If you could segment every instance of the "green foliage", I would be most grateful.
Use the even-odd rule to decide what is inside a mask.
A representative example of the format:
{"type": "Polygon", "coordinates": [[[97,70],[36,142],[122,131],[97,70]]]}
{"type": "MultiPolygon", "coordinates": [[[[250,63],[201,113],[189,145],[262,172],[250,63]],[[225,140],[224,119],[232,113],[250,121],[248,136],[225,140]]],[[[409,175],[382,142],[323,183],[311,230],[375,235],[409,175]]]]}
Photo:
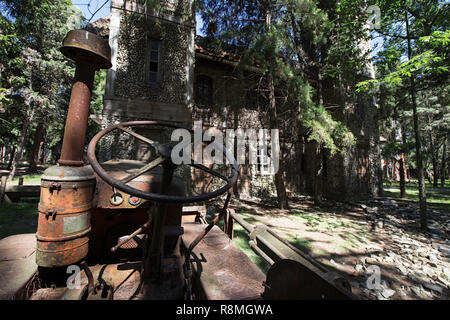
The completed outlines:
{"type": "Polygon", "coordinates": [[[340,122],[334,120],[328,112],[322,107],[318,107],[313,110],[314,114],[309,117],[305,122],[305,127],[309,128],[310,132],[308,137],[308,141],[315,141],[329,150],[330,154],[333,155],[337,152],[344,153],[347,149],[355,144],[355,138],[352,132],[349,131],[347,127],[340,122]]]}
{"type": "Polygon", "coordinates": [[[376,73],[376,80],[367,80],[357,84],[357,93],[364,94],[370,90],[378,91],[378,99],[381,112],[381,132],[389,140],[383,147],[383,156],[387,159],[399,158],[399,152],[405,152],[406,162],[409,167],[416,170],[423,164],[426,170],[431,164],[437,176],[442,157],[446,158],[444,144],[449,131],[450,110],[448,97],[449,81],[449,56],[450,30],[448,30],[448,4],[437,0],[423,0],[419,1],[399,0],[397,1],[376,1],[382,12],[382,23],[377,35],[383,38],[382,48],[375,57],[376,73]],[[412,148],[414,142],[416,147],[412,148]]]}
{"type": "MultiPolygon", "coordinates": [[[[197,5],[205,22],[203,29],[216,47],[241,54],[241,74],[245,77],[248,66],[256,66],[263,79],[270,75],[277,89],[277,113],[288,116],[283,120],[284,126],[280,128],[283,135],[297,137],[300,130],[306,130],[309,141],[314,140],[329,149],[331,153],[340,152],[354,143],[354,137],[343,124],[335,120],[321,104],[317,84],[312,84],[311,77],[312,72],[319,79],[318,66],[325,64],[323,75],[335,75],[349,70],[338,63],[351,61],[353,68],[360,67],[359,61],[348,59],[357,55],[354,44],[361,40],[355,30],[363,23],[364,17],[356,24],[351,24],[354,5],[349,1],[343,1],[337,14],[335,5],[325,6],[319,0],[300,0],[254,1],[235,0],[230,1],[205,0],[197,5]],[[344,45],[338,46],[335,38],[337,27],[340,31],[340,36],[344,45]],[[320,62],[319,48],[329,48],[326,53],[320,53],[327,61],[320,62]],[[346,56],[342,54],[345,48],[346,56]]],[[[262,99],[263,103],[259,107],[262,112],[267,112],[267,99],[262,99]]]]}
{"type": "Polygon", "coordinates": [[[5,137],[9,143],[15,144],[20,134],[26,111],[32,108],[34,117],[31,128],[32,133],[36,124],[43,121],[46,125],[46,139],[49,145],[55,144],[60,138],[63,125],[61,121],[65,115],[70,95],[70,89],[74,71],[73,64],[58,51],[63,39],[69,30],[79,28],[84,25],[84,21],[79,10],[72,6],[70,1],[64,0],[2,0],[0,4],[12,21],[0,16],[0,62],[2,70],[0,103],[4,111],[0,116],[0,132],[5,133],[5,137]]]}
{"type": "Polygon", "coordinates": [[[432,35],[419,38],[418,46],[421,46],[424,51],[411,58],[409,61],[402,63],[397,66],[397,70],[388,75],[384,78],[384,82],[388,85],[397,86],[402,85],[404,80],[412,76],[416,78],[423,78],[436,77],[442,75],[448,74],[449,70],[449,54],[450,30],[446,30],[445,32],[435,31],[432,35]]]}
{"type": "Polygon", "coordinates": [[[364,69],[368,64],[371,52],[362,46],[361,43],[369,41],[370,35],[367,22],[369,17],[366,8],[375,1],[355,0],[343,0],[341,1],[333,1],[329,2],[329,18],[332,25],[328,37],[330,45],[326,54],[323,75],[335,78],[340,78],[351,84],[355,83],[364,73],[364,69]]]}
{"type": "MultiPolygon", "coordinates": [[[[105,91],[106,83],[106,70],[103,69],[96,72],[93,86],[93,90],[91,99],[90,112],[93,115],[101,115],[103,108],[103,96],[105,91]]],[[[97,133],[101,130],[101,126],[92,120],[90,118],[88,121],[87,135],[87,140],[90,141],[96,133],[97,133]]]]}

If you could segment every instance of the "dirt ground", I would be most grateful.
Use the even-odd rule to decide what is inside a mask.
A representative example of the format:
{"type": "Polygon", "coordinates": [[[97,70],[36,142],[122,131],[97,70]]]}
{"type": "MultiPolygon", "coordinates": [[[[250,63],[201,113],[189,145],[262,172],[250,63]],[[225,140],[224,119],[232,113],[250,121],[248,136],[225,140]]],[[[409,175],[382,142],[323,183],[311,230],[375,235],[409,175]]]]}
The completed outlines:
{"type": "Polygon", "coordinates": [[[235,201],[231,207],[248,222],[254,224],[265,224],[289,242],[329,268],[342,273],[351,283],[353,292],[364,299],[394,300],[399,299],[449,299],[448,290],[450,286],[450,243],[449,239],[450,227],[449,213],[439,210],[429,209],[428,216],[430,228],[428,232],[420,232],[417,205],[407,201],[403,202],[386,199],[352,203],[341,203],[330,201],[316,207],[310,197],[302,196],[291,200],[289,210],[281,210],[275,207],[272,202],[235,201]]]}

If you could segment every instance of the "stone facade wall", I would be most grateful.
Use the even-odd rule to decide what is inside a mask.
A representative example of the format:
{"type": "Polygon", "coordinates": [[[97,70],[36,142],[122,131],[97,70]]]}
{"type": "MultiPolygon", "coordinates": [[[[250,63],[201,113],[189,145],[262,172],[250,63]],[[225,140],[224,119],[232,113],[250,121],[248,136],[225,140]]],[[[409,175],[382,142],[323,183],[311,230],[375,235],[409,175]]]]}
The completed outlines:
{"type": "MultiPolygon", "coordinates": [[[[111,4],[111,9],[109,35],[109,43],[112,50],[112,61],[113,67],[108,71],[103,113],[103,127],[120,122],[139,120],[153,120],[186,126],[190,126],[191,122],[193,63],[193,44],[195,32],[195,27],[192,17],[190,0],[174,0],[167,2],[166,6],[150,12],[148,8],[131,1],[113,0],[111,4]],[[159,78],[157,82],[153,83],[149,81],[149,41],[159,41],[159,78]]],[[[123,134],[116,133],[106,137],[102,141],[100,152],[104,159],[133,157],[144,160],[150,156],[147,151],[148,147],[140,143],[133,141],[123,134]]],[[[159,138],[160,134],[150,128],[140,133],[148,133],[149,137],[159,138]]]]}

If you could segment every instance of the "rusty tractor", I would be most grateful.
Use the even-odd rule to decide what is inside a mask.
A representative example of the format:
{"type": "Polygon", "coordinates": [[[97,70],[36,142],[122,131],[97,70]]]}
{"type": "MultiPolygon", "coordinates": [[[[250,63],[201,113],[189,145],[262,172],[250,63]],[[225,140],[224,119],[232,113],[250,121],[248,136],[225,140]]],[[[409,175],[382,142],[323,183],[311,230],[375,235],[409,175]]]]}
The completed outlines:
{"type": "Polygon", "coordinates": [[[101,131],[90,141],[87,151],[88,166],[83,159],[87,125],[95,70],[111,68],[110,47],[102,38],[85,30],[73,30],[68,33],[60,50],[65,56],[75,61],[76,69],[65,128],[61,157],[58,164],[47,169],[41,177],[40,201],[38,207],[38,227],[36,233],[10,236],[0,241],[0,299],[60,300],[199,299],[223,300],[252,299],[353,299],[348,281],[322,267],[269,230],[252,227],[228,207],[238,175],[238,169],[232,153],[222,149],[230,164],[226,175],[199,163],[189,165],[223,181],[223,186],[216,190],[202,194],[188,195],[185,182],[177,173],[178,166],[173,163],[170,156],[173,144],[151,140],[131,128],[140,127],[176,129],[176,125],[151,121],[135,121],[116,124],[101,131]],[[96,147],[101,138],[114,131],[133,137],[152,148],[155,156],[146,162],[131,160],[111,160],[101,163],[97,160],[96,147]],[[236,221],[251,233],[250,246],[272,266],[266,275],[232,242],[232,221],[236,221]],[[191,206],[220,196],[224,197],[224,206],[209,223],[205,222],[205,206],[191,206]],[[225,219],[224,233],[216,224],[221,219],[225,219]]]}

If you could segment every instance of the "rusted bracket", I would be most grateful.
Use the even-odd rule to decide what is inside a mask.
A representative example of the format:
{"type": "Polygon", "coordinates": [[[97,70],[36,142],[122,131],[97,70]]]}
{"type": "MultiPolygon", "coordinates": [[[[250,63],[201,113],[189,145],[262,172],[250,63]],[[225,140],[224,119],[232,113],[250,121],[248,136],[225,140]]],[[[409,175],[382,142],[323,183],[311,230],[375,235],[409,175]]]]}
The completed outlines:
{"type": "Polygon", "coordinates": [[[53,208],[48,208],[50,209],[46,209],[45,214],[46,219],[48,220],[50,216],[51,216],[53,220],[55,220],[57,212],[57,210],[53,208]]]}
{"type": "Polygon", "coordinates": [[[94,280],[92,273],[90,269],[85,261],[80,264],[83,269],[88,279],[88,293],[87,300],[113,300],[114,287],[108,283],[104,280],[99,277],[96,284],[94,280]]]}
{"type": "Polygon", "coordinates": [[[61,185],[60,183],[52,182],[49,187],[49,191],[52,192],[55,190],[60,191],[61,189],[61,185]]]}

